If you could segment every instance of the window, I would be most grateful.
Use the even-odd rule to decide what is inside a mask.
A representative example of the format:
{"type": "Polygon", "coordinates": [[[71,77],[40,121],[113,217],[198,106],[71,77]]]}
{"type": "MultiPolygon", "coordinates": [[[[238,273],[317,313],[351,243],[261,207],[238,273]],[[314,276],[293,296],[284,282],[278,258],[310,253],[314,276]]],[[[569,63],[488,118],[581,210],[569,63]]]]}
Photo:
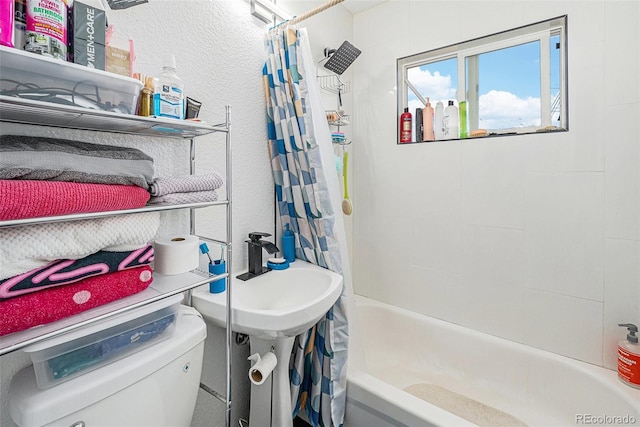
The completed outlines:
{"type": "MultiPolygon", "coordinates": [[[[406,107],[415,116],[411,142],[424,141],[421,112],[428,101],[434,110],[435,140],[464,138],[474,136],[492,136],[568,130],[567,116],[566,51],[566,15],[549,20],[434,50],[398,59],[397,63],[398,81],[398,120],[406,107]],[[459,130],[442,134],[443,118],[437,114],[439,102],[445,109],[451,102],[458,110],[459,130]]],[[[443,123],[451,122],[445,114],[443,123]]]]}

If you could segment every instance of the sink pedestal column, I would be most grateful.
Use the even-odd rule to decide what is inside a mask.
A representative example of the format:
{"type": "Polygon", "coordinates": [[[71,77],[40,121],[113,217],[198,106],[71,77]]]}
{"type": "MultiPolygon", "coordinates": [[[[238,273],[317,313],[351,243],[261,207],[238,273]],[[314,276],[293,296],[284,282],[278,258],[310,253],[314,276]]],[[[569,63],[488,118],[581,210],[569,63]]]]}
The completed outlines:
{"type": "Polygon", "coordinates": [[[250,336],[250,348],[251,354],[257,353],[261,355],[273,350],[277,360],[276,366],[267,380],[262,385],[251,384],[251,394],[249,422],[250,427],[293,427],[289,373],[289,362],[295,337],[287,337],[271,339],[263,339],[250,336]]]}

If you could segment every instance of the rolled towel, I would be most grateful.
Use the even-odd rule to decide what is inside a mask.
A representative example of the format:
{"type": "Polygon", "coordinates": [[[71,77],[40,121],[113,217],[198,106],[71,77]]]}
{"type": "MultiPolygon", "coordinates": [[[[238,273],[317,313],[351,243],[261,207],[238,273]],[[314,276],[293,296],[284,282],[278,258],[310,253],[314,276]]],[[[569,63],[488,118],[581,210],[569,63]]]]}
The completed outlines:
{"type": "Polygon", "coordinates": [[[205,191],[219,189],[223,184],[223,180],[217,172],[207,173],[208,174],[179,176],[175,177],[158,177],[149,185],[149,191],[151,195],[157,197],[172,193],[181,193],[205,191]]]}

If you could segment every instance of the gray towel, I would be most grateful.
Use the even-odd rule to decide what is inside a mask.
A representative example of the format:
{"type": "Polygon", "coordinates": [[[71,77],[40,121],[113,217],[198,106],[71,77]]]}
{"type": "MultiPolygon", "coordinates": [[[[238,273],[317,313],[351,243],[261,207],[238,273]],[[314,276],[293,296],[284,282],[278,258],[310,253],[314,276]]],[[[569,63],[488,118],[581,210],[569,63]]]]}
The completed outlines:
{"type": "Polygon", "coordinates": [[[202,191],[215,190],[221,187],[224,182],[218,173],[213,172],[208,174],[180,176],[174,177],[158,177],[150,185],[149,191],[153,197],[163,196],[172,193],[182,193],[202,191]]]}
{"type": "Polygon", "coordinates": [[[147,189],[152,181],[154,173],[153,159],[141,151],[136,149],[69,140],[31,136],[1,135],[0,140],[0,179],[50,180],[88,183],[134,185],[147,189]]]}
{"type": "Polygon", "coordinates": [[[215,190],[209,190],[205,191],[186,192],[178,193],[170,193],[162,196],[152,197],[149,199],[148,204],[163,204],[174,205],[191,203],[210,202],[216,201],[218,198],[217,194],[215,190]]]}

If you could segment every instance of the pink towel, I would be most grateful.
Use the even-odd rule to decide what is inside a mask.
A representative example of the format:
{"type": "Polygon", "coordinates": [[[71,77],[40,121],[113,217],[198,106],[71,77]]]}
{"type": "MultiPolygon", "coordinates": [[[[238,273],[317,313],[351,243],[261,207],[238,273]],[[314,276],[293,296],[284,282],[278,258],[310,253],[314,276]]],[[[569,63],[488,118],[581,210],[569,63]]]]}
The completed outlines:
{"type": "Polygon", "coordinates": [[[8,220],[70,214],[106,211],[137,208],[145,206],[150,197],[149,192],[139,186],[129,185],[99,184],[53,181],[23,180],[0,180],[0,220],[8,220]]]}
{"type": "Polygon", "coordinates": [[[115,272],[93,277],[72,284],[55,287],[9,299],[0,302],[0,336],[24,330],[34,326],[42,325],[59,320],[140,292],[147,288],[152,282],[152,269],[148,266],[141,267],[115,272]]]}
{"type": "Polygon", "coordinates": [[[150,264],[153,260],[153,248],[150,244],[133,251],[116,252],[112,251],[99,251],[86,257],[78,259],[59,259],[51,262],[44,266],[10,278],[5,280],[0,280],[0,300],[11,298],[33,292],[38,292],[44,289],[74,283],[92,277],[116,271],[124,270],[150,264]]]}

